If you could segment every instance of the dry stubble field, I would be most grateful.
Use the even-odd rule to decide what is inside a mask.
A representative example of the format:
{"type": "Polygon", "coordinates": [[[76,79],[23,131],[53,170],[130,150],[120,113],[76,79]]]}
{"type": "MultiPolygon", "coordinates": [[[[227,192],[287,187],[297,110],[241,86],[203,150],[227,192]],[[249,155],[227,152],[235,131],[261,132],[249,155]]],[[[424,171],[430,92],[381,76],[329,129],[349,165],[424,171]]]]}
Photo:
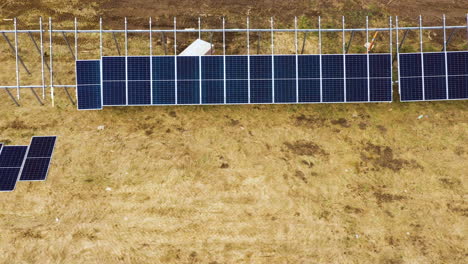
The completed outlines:
{"type": "MultiPolygon", "coordinates": [[[[15,192],[0,194],[0,263],[387,263],[464,263],[467,256],[466,233],[468,210],[466,199],[468,104],[464,102],[314,105],[171,107],[142,107],[110,108],[95,112],[76,111],[62,91],[57,91],[56,108],[38,105],[26,89],[22,94],[22,107],[14,107],[3,90],[0,99],[0,141],[12,145],[27,144],[32,135],[59,135],[59,141],[47,182],[19,183],[15,192]],[[103,124],[104,130],[96,129],[103,124]]],[[[11,59],[7,46],[1,42],[3,68],[7,69],[11,59]]],[[[14,72],[2,71],[0,80],[14,82],[14,72]]],[[[110,7],[86,2],[90,10],[110,7]]],[[[73,72],[73,63],[68,63],[63,71],[73,72]]],[[[33,2],[39,6],[52,5],[47,1],[33,2]]],[[[117,1],[115,12],[126,2],[117,1]]],[[[430,1],[419,1],[423,9],[430,1]]],[[[326,11],[336,10],[322,3],[326,11]]]]}

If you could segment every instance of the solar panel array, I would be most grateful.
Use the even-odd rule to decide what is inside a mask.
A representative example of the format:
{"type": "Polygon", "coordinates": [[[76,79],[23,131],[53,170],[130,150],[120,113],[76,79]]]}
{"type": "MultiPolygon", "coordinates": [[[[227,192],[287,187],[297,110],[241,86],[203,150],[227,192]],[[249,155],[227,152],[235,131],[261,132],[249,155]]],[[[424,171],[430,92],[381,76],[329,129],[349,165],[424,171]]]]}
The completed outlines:
{"type": "Polygon", "coordinates": [[[48,172],[52,155],[55,146],[56,138],[55,136],[53,137],[33,137],[30,146],[5,146],[0,143],[0,192],[13,191],[15,188],[18,180],[25,181],[34,181],[45,180],[48,172]]]}
{"type": "Polygon", "coordinates": [[[391,54],[374,54],[342,55],[304,55],[200,56],[154,56],[102,57],[102,70],[100,61],[77,61],[78,110],[99,109],[105,106],[142,105],[250,104],[297,103],[392,102],[391,54]]]}
{"type": "Polygon", "coordinates": [[[408,53],[399,55],[400,73],[400,93],[402,101],[423,101],[446,100],[455,100],[468,99],[468,52],[437,52],[435,53],[408,53]]]}
{"type": "Polygon", "coordinates": [[[33,137],[30,144],[20,178],[21,181],[41,181],[45,180],[47,175],[56,140],[56,137],[33,137]]]}

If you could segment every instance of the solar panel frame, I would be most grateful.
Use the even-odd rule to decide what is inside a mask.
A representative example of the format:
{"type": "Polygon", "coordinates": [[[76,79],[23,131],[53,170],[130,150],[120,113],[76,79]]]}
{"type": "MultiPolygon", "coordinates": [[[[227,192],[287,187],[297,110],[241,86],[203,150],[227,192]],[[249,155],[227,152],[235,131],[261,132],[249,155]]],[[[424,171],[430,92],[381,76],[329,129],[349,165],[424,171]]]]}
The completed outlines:
{"type": "MultiPolygon", "coordinates": [[[[57,143],[58,136],[35,136],[31,138],[30,144],[26,153],[24,160],[23,166],[20,172],[19,176],[18,181],[45,181],[47,178],[49,172],[50,166],[52,159],[57,143]],[[39,159],[44,159],[42,160],[48,159],[47,164],[47,168],[44,174],[44,177],[40,179],[22,179],[25,166],[27,164],[28,160],[37,160],[39,159]],[[34,149],[34,143],[35,139],[53,139],[53,143],[47,154],[34,154],[36,153],[31,154],[32,150],[33,147],[34,149]],[[32,157],[30,156],[33,155],[32,157]]],[[[39,147],[43,149],[43,146],[39,147]]]]}
{"type": "MultiPolygon", "coordinates": [[[[0,163],[3,163],[5,161],[1,161],[5,154],[5,150],[10,149],[20,149],[24,153],[20,154],[21,158],[17,159],[19,164],[19,159],[21,159],[21,163],[16,166],[10,166],[0,165],[0,175],[6,171],[9,178],[10,182],[9,186],[12,186],[12,188],[2,188],[5,186],[0,186],[0,192],[10,192],[15,190],[16,188],[17,183],[21,174],[21,171],[24,165],[26,158],[26,154],[28,150],[29,146],[10,145],[12,146],[3,146],[0,153],[0,159],[0,163]],[[15,179],[12,178],[15,177],[15,179]]],[[[0,184],[3,184],[3,178],[0,178],[0,184]]]]}

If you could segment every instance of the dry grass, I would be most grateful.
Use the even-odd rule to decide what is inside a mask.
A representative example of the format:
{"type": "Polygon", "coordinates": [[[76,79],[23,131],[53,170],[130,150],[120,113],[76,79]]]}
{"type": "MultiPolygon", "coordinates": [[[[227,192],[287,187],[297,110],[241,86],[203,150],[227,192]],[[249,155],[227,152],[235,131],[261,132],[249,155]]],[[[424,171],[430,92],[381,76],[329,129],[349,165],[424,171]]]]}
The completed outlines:
{"type": "MultiPolygon", "coordinates": [[[[56,92],[56,107],[38,106],[29,92],[24,89],[21,108],[14,107],[4,91],[0,91],[0,142],[11,144],[27,144],[32,135],[60,135],[47,182],[19,183],[15,192],[0,194],[0,263],[336,263],[464,263],[466,258],[466,219],[468,215],[466,179],[468,151],[468,106],[466,102],[314,105],[164,107],[115,107],[97,111],[76,111],[61,89],[56,92]],[[96,129],[104,124],[105,130],[96,129]]],[[[71,58],[64,46],[57,47],[62,56],[57,58],[61,72],[57,78],[64,83],[73,82],[71,58]]],[[[0,45],[2,69],[12,69],[12,62],[6,46],[0,45]]],[[[0,72],[0,83],[14,83],[14,72],[0,72]]],[[[27,65],[34,64],[32,46],[23,46],[27,65]]],[[[90,39],[82,43],[82,50],[96,50],[90,39]]],[[[132,46],[144,50],[144,39],[135,39],[132,46]]],[[[293,43],[290,38],[279,35],[276,43],[293,43]]],[[[112,41],[108,38],[105,51],[111,54],[112,41]]],[[[38,83],[37,74],[28,81],[38,83]]]]}

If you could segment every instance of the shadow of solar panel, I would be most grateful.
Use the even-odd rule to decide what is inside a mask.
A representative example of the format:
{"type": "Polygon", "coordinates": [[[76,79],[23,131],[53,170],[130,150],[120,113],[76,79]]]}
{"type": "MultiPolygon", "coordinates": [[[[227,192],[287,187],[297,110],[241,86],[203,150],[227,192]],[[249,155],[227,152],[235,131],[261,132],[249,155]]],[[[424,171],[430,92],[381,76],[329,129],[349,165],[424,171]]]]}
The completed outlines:
{"type": "Polygon", "coordinates": [[[224,66],[223,57],[221,56],[202,56],[201,58],[202,70],[202,80],[223,80],[224,78],[224,66]]]}
{"type": "Polygon", "coordinates": [[[422,72],[421,55],[419,54],[400,54],[399,56],[400,74],[401,78],[408,77],[418,77],[422,76],[422,72]]]}
{"type": "Polygon", "coordinates": [[[299,102],[302,103],[315,103],[320,102],[320,80],[318,79],[299,79],[299,102]]]}
{"type": "Polygon", "coordinates": [[[274,63],[275,79],[296,79],[296,56],[294,55],[277,55],[275,56],[274,57],[274,63]]]}
{"type": "Polygon", "coordinates": [[[43,181],[46,179],[48,172],[51,159],[52,158],[27,158],[22,169],[21,174],[20,180],[23,181],[43,181]]]}
{"type": "Polygon", "coordinates": [[[255,56],[250,56],[250,79],[253,80],[257,80],[272,79],[272,56],[264,55],[253,55],[255,56]]]}
{"type": "Polygon", "coordinates": [[[77,91],[77,106],[79,110],[95,110],[102,109],[102,104],[100,78],[100,60],[91,60],[89,61],[76,61],[76,69],[77,91]]]}
{"type": "Polygon", "coordinates": [[[346,77],[349,78],[367,78],[368,73],[367,72],[367,55],[346,55],[346,77]]]}
{"type": "Polygon", "coordinates": [[[251,80],[250,85],[250,102],[253,103],[272,103],[273,99],[272,94],[272,80],[251,80]]]}
{"type": "Polygon", "coordinates": [[[368,83],[367,79],[361,79],[363,78],[359,79],[347,79],[346,82],[346,101],[349,102],[367,102],[369,98],[368,97],[368,83]]]}
{"type": "Polygon", "coordinates": [[[296,103],[296,81],[294,80],[290,80],[278,79],[280,80],[275,80],[275,103],[296,103]]]}
{"type": "Polygon", "coordinates": [[[343,79],[323,79],[322,84],[322,97],[323,102],[344,102],[344,83],[343,79]]]}
{"type": "Polygon", "coordinates": [[[400,83],[400,92],[401,100],[404,101],[416,101],[423,100],[422,78],[420,77],[416,77],[412,78],[401,78],[400,83]]]}
{"type": "Polygon", "coordinates": [[[449,76],[449,99],[468,99],[468,76],[449,76]]]}
{"type": "Polygon", "coordinates": [[[125,81],[126,79],[126,69],[125,65],[126,61],[125,57],[102,57],[103,77],[103,81],[125,81]]]}
{"type": "Polygon", "coordinates": [[[199,104],[199,99],[200,101],[199,94],[199,88],[200,83],[199,80],[195,81],[179,80],[177,82],[177,100],[178,104],[199,104]]]}
{"type": "Polygon", "coordinates": [[[448,71],[448,75],[468,75],[468,52],[449,52],[448,54],[447,52],[448,71]]]}
{"type": "Polygon", "coordinates": [[[128,104],[131,105],[150,105],[151,103],[151,82],[149,81],[128,81],[128,104]]]}
{"type": "Polygon", "coordinates": [[[231,104],[247,104],[249,95],[248,92],[248,80],[227,80],[226,83],[226,103],[231,104]]]}
{"type": "Polygon", "coordinates": [[[392,70],[391,59],[392,61],[392,55],[390,54],[370,54],[369,57],[369,69],[370,77],[373,78],[379,78],[386,77],[391,78],[392,70]]]}
{"type": "Polygon", "coordinates": [[[224,81],[222,80],[217,80],[213,81],[202,81],[202,103],[205,104],[223,104],[224,102],[224,81]]]}
{"type": "Polygon", "coordinates": [[[173,80],[171,81],[153,81],[153,104],[167,105],[174,104],[175,104],[175,81],[173,80]]]}
{"type": "Polygon", "coordinates": [[[322,55],[322,76],[324,79],[331,78],[339,78],[343,79],[344,77],[344,62],[343,55],[322,55]]]}
{"type": "Polygon", "coordinates": [[[113,106],[126,105],[127,103],[127,94],[126,82],[124,81],[103,81],[103,105],[106,106],[113,106]]]}
{"type": "Polygon", "coordinates": [[[378,78],[374,79],[370,79],[370,101],[373,102],[391,102],[392,100],[392,80],[389,78],[378,78]]]}
{"type": "Polygon", "coordinates": [[[318,55],[299,55],[298,58],[298,78],[301,79],[308,79],[315,78],[319,79],[320,77],[320,56],[318,55]]]}
{"type": "Polygon", "coordinates": [[[44,157],[51,157],[54,149],[57,137],[53,136],[49,136],[51,137],[33,137],[31,140],[27,154],[28,159],[29,158],[44,157]]]}
{"type": "Polygon", "coordinates": [[[425,77],[424,80],[425,84],[424,88],[425,96],[425,100],[441,100],[448,99],[447,96],[446,78],[444,77],[425,77]]]}
{"type": "Polygon", "coordinates": [[[424,53],[423,57],[424,59],[424,76],[444,76],[446,75],[445,68],[445,54],[443,53],[424,53]]]}
{"type": "Polygon", "coordinates": [[[226,79],[231,80],[246,80],[249,78],[248,75],[248,60],[247,56],[226,56],[226,79]]]}
{"type": "Polygon", "coordinates": [[[177,59],[177,80],[199,80],[200,76],[199,75],[199,57],[197,56],[178,56],[177,59]]]}

